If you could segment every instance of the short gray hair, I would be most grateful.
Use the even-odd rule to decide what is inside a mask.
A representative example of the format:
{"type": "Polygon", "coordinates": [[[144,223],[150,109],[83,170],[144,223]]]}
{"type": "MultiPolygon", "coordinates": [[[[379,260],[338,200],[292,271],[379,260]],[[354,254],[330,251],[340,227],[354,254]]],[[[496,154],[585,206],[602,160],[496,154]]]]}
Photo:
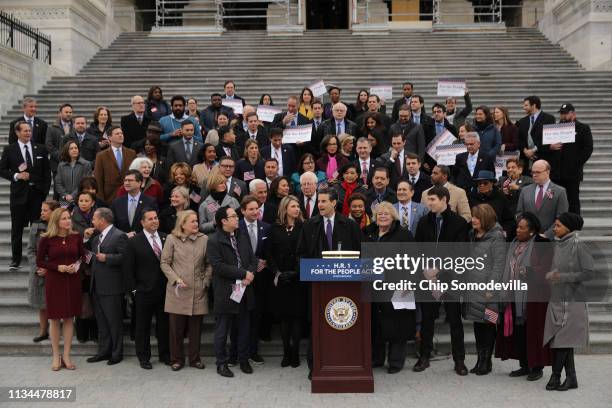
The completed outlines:
{"type": "Polygon", "coordinates": [[[476,132],[468,132],[464,137],[465,139],[469,138],[473,138],[480,142],[480,137],[478,133],[476,132]]]}
{"type": "Polygon", "coordinates": [[[302,184],[309,179],[314,183],[316,184],[318,180],[318,179],[315,173],[310,171],[305,171],[300,177],[300,184],[302,184]]]}
{"type": "Polygon", "coordinates": [[[99,217],[106,221],[109,224],[113,224],[114,220],[113,211],[108,208],[102,207],[95,210],[95,213],[97,213],[99,217]]]}
{"type": "Polygon", "coordinates": [[[22,102],[22,107],[24,107],[29,104],[31,103],[35,103],[37,102],[35,98],[31,97],[25,97],[22,102]]]}
{"type": "Polygon", "coordinates": [[[143,99],[144,102],[144,98],[140,95],[135,95],[131,98],[131,102],[129,103],[133,104],[136,98],[140,98],[143,99]]]}
{"type": "Polygon", "coordinates": [[[152,170],[153,166],[153,163],[149,158],[145,157],[136,157],[132,162],[129,167],[129,170],[140,170],[140,168],[143,163],[148,163],[152,170]]]}
{"type": "Polygon", "coordinates": [[[249,185],[249,191],[252,193],[256,191],[258,185],[264,184],[266,187],[267,189],[267,183],[264,181],[260,179],[255,179],[251,181],[249,185]]]}

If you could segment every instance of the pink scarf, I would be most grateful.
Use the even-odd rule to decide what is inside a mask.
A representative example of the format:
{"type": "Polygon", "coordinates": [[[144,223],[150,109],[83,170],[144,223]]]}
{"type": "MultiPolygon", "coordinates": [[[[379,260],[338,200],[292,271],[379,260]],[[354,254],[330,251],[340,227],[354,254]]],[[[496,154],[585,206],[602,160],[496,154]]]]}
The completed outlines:
{"type": "Polygon", "coordinates": [[[326,170],[326,175],[329,181],[330,180],[336,178],[337,174],[337,166],[336,155],[332,156],[328,155],[328,162],[326,170]]]}

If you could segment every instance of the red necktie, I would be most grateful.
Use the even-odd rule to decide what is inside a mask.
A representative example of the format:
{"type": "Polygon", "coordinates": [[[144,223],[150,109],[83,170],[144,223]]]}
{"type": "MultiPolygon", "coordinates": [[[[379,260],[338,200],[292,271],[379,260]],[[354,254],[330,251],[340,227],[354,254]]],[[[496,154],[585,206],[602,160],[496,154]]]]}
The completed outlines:
{"type": "Polygon", "coordinates": [[[161,249],[158,244],[156,240],[157,235],[153,233],[152,237],[151,242],[152,240],[152,248],[154,252],[158,259],[160,258],[161,254],[161,249]]]}
{"type": "Polygon", "coordinates": [[[539,186],[538,188],[539,188],[536,198],[535,204],[536,208],[537,209],[539,210],[542,205],[543,201],[543,186],[539,186]]]}
{"type": "Polygon", "coordinates": [[[311,210],[310,201],[311,201],[310,197],[307,197],[306,200],[307,200],[306,207],[306,215],[305,213],[306,218],[309,218],[310,216],[311,210]]]}

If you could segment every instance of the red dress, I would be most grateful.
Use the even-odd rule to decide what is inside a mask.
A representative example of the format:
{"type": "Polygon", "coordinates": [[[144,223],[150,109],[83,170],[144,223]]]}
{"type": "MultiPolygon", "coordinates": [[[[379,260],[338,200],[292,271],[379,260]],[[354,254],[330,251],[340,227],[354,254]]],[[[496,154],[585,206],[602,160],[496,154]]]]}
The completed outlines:
{"type": "Polygon", "coordinates": [[[72,234],[64,238],[58,236],[51,238],[41,237],[39,241],[36,262],[38,267],[47,269],[45,284],[45,292],[47,303],[47,315],[49,319],[70,318],[81,315],[82,305],[81,282],[80,273],[61,273],[57,270],[59,265],[70,265],[82,258],[85,252],[82,241],[82,237],[78,234],[72,234]]]}

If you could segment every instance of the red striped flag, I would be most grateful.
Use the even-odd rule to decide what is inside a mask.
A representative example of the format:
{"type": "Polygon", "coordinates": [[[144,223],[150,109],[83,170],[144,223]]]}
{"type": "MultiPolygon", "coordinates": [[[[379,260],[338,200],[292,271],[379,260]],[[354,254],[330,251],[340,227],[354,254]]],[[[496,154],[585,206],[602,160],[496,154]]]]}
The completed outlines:
{"type": "Polygon", "coordinates": [[[497,324],[498,319],[499,315],[498,312],[495,311],[488,308],[485,308],[484,315],[484,319],[494,324],[497,324]]]}

